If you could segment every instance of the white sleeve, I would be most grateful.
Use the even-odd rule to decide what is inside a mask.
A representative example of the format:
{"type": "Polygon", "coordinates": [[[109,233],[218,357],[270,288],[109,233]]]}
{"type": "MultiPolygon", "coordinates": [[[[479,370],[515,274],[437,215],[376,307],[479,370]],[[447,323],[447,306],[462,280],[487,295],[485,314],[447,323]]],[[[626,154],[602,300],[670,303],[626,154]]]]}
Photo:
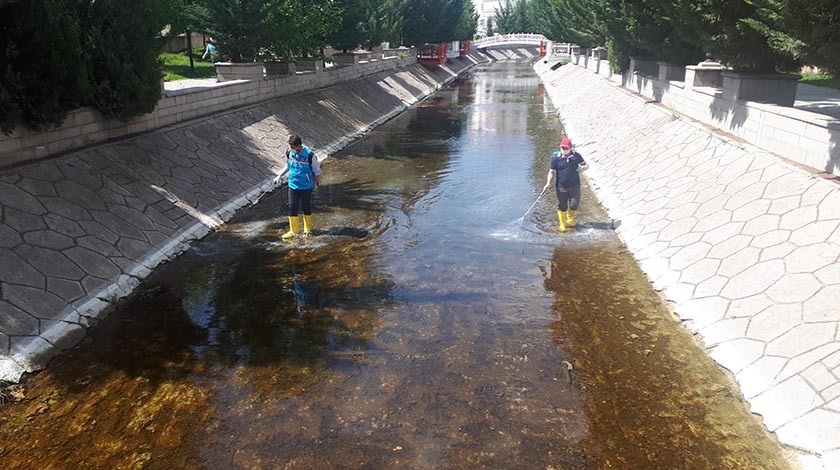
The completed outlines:
{"type": "Polygon", "coordinates": [[[321,172],[318,157],[313,152],[311,156],[311,164],[312,170],[315,175],[320,175],[321,172]]]}
{"type": "Polygon", "coordinates": [[[279,177],[283,178],[282,177],[289,173],[290,169],[288,163],[288,153],[284,153],[283,159],[285,163],[285,167],[284,168],[280,174],[279,177]]]}

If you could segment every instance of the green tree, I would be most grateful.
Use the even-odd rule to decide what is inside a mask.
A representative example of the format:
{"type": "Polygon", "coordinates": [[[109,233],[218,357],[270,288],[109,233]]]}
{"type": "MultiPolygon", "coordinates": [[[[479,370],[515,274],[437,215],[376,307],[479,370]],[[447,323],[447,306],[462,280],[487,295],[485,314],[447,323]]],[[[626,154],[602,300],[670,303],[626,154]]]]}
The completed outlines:
{"type": "Polygon", "coordinates": [[[164,4],[166,16],[169,23],[169,34],[173,35],[181,34],[188,30],[195,32],[202,30],[201,24],[204,13],[204,9],[199,0],[167,0],[164,4]]]}
{"type": "Polygon", "coordinates": [[[791,50],[782,46],[782,35],[774,36],[773,31],[781,31],[780,18],[775,10],[778,6],[776,0],[731,0],[724,2],[717,0],[704,0],[698,5],[685,0],[680,2],[691,7],[683,10],[684,14],[690,11],[699,12],[699,16],[683,16],[682,26],[691,37],[694,44],[713,55],[727,65],[740,70],[766,72],[781,70],[789,70],[797,66],[797,61],[791,50]]]}
{"type": "Polygon", "coordinates": [[[623,69],[630,54],[648,55],[664,60],[687,63],[699,61],[705,53],[710,53],[726,64],[738,69],[756,71],[786,70],[796,67],[798,51],[805,47],[799,39],[785,30],[784,0],[530,0],[534,2],[531,15],[535,28],[552,39],[569,41],[588,46],[606,44],[609,50],[611,62],[623,69]]]}
{"type": "Polygon", "coordinates": [[[519,0],[514,6],[512,14],[512,32],[519,33],[531,33],[535,31],[535,27],[531,23],[528,12],[530,9],[530,0],[519,0]]]}
{"type": "Polygon", "coordinates": [[[605,0],[529,0],[529,18],[534,32],[542,34],[555,41],[568,42],[586,46],[599,45],[606,43],[606,38],[603,15],[597,13],[603,8],[605,0]]]}
{"type": "Polygon", "coordinates": [[[345,52],[354,49],[358,46],[370,44],[374,39],[375,33],[371,30],[376,20],[372,19],[378,15],[378,8],[375,2],[371,0],[339,0],[339,8],[341,12],[340,26],[328,38],[329,44],[334,48],[345,52]]]}
{"type": "Polygon", "coordinates": [[[810,64],[822,67],[829,71],[834,77],[840,77],[840,21],[840,3],[835,0],[783,0],[780,9],[786,16],[783,21],[785,28],[795,38],[801,42],[794,48],[796,55],[810,64]]]}
{"type": "Polygon", "coordinates": [[[51,126],[60,124],[71,110],[87,101],[89,91],[86,79],[85,62],[82,58],[78,14],[73,0],[21,0],[0,3],[0,130],[9,135],[19,124],[33,130],[43,130],[51,126]]]}
{"type": "Polygon", "coordinates": [[[320,55],[330,36],[336,32],[341,22],[341,11],[338,4],[335,0],[286,0],[272,9],[272,15],[268,21],[267,46],[270,54],[275,58],[290,58],[296,56],[320,55]]]}
{"type": "Polygon", "coordinates": [[[413,0],[406,3],[403,10],[404,26],[404,37],[407,45],[417,45],[427,43],[438,43],[454,39],[459,24],[462,20],[463,11],[468,0],[413,0]]]}
{"type": "Polygon", "coordinates": [[[271,42],[270,31],[272,27],[272,21],[276,16],[279,5],[276,1],[258,0],[201,0],[201,8],[198,12],[201,23],[205,32],[211,36],[219,49],[222,58],[228,59],[234,62],[253,61],[261,48],[266,46],[271,42]]]}
{"type": "Polygon", "coordinates": [[[495,16],[497,32],[500,34],[509,34],[513,32],[515,28],[514,19],[514,7],[511,0],[505,0],[505,4],[500,6],[502,8],[495,8],[495,16]]]}
{"type": "Polygon", "coordinates": [[[91,104],[108,116],[124,120],[150,112],[154,109],[160,98],[161,65],[159,60],[160,46],[157,38],[165,23],[166,3],[162,0],[137,0],[130,2],[115,0],[94,0],[87,4],[81,23],[85,33],[82,44],[87,64],[87,73],[91,88],[91,104]]]}
{"type": "Polygon", "coordinates": [[[139,0],[128,2],[113,0],[17,0],[0,2],[0,55],[0,129],[9,134],[18,124],[34,130],[42,130],[61,123],[69,111],[81,105],[91,105],[107,116],[125,120],[153,111],[160,97],[161,68],[158,58],[160,47],[158,37],[169,11],[169,0],[139,0]]]}
{"type": "Polygon", "coordinates": [[[466,0],[462,14],[461,19],[458,24],[453,36],[453,40],[464,41],[472,40],[476,33],[479,15],[475,12],[475,7],[472,0],[466,0]]]}
{"type": "Polygon", "coordinates": [[[606,2],[603,4],[604,10],[603,23],[615,51],[616,55],[631,54],[653,57],[661,60],[678,63],[696,63],[704,58],[703,49],[691,41],[695,34],[686,34],[689,30],[688,25],[681,23],[680,8],[692,8],[691,2],[680,6],[681,0],[638,0],[634,1],[606,2]]]}
{"type": "Polygon", "coordinates": [[[393,47],[404,44],[404,34],[403,30],[405,22],[403,15],[403,11],[407,3],[414,0],[385,0],[383,7],[385,11],[382,41],[388,41],[393,47]]]}

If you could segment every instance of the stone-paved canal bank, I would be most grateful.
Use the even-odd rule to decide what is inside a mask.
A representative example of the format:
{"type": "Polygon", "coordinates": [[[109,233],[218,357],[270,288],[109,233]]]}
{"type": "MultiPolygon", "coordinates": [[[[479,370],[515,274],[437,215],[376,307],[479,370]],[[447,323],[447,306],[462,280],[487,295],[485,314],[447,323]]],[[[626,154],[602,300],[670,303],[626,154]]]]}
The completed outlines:
{"type": "Polygon", "coordinates": [[[57,352],[78,343],[89,326],[104,315],[115,302],[133,290],[158,264],[182,252],[188,242],[201,237],[230,218],[237,209],[253,202],[273,187],[272,178],[281,168],[278,156],[285,150],[288,133],[296,132],[323,157],[343,147],[363,132],[392,117],[485,58],[477,55],[455,59],[432,71],[416,65],[394,72],[382,73],[321,90],[283,98],[57,158],[0,171],[0,380],[17,381],[23,373],[42,367],[57,352]]]}
{"type": "Polygon", "coordinates": [[[685,325],[702,338],[714,359],[733,373],[752,409],[783,444],[806,451],[800,459],[806,468],[840,468],[840,263],[840,187],[786,163],[781,158],[711,131],[628,92],[582,68],[568,65],[553,71],[544,62],[535,65],[568,130],[583,155],[592,163],[589,179],[611,216],[620,221],[619,232],[657,289],[662,290],[685,325]]]}

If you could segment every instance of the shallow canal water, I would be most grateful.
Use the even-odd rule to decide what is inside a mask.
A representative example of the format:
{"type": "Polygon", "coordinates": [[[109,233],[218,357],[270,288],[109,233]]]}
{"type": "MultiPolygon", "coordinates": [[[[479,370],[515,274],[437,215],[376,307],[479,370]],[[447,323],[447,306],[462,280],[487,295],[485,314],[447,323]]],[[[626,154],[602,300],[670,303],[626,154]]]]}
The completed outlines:
{"type": "Polygon", "coordinates": [[[24,401],[0,407],[0,468],[500,468],[633,469],[788,468],[783,452],[750,414],[730,381],[671,315],[611,229],[609,219],[586,187],[577,230],[557,234],[553,194],[544,195],[528,218],[521,218],[543,185],[550,155],[563,130],[528,63],[498,63],[482,67],[325,162],[323,184],[316,195],[315,238],[282,243],[277,232],[285,230],[284,193],[273,194],[160,270],[117,311],[91,331],[84,343],[26,382],[24,401]]]}

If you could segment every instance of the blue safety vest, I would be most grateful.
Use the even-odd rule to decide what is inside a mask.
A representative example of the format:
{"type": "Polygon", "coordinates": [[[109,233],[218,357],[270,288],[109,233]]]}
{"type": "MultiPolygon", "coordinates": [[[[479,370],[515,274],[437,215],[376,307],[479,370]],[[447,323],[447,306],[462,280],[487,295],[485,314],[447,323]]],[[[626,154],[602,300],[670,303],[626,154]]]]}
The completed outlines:
{"type": "Polygon", "coordinates": [[[315,185],[315,175],[312,166],[312,159],[316,156],[308,147],[304,146],[299,154],[289,149],[286,153],[286,160],[289,171],[288,184],[291,189],[298,190],[304,190],[313,189],[315,185]]]}

